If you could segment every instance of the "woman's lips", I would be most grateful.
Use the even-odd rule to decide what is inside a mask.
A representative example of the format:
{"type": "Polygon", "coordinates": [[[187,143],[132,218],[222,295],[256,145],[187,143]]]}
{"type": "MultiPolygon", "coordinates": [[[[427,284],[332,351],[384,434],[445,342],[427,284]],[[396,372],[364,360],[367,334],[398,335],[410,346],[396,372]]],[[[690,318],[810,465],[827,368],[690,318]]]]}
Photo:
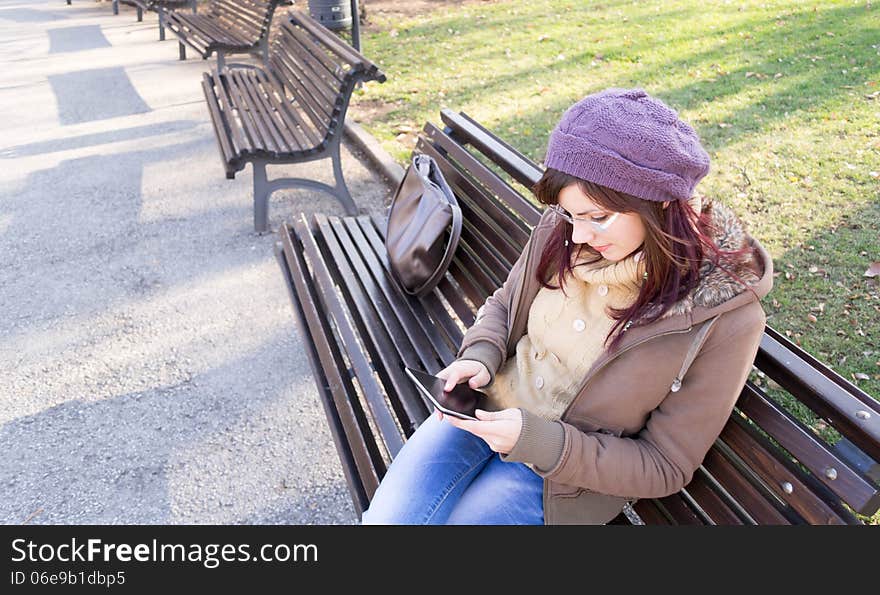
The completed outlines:
{"type": "Polygon", "coordinates": [[[593,249],[600,253],[605,251],[609,249],[611,246],[609,243],[609,245],[597,246],[593,246],[593,249]]]}

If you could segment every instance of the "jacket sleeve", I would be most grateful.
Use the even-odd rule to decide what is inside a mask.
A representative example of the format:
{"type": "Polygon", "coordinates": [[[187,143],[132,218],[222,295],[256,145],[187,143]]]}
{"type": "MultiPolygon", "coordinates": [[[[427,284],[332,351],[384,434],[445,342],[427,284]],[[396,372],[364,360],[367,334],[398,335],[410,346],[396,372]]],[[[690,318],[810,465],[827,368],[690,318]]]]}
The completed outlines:
{"type": "Polygon", "coordinates": [[[529,418],[523,427],[529,429],[530,436],[521,436],[516,446],[504,459],[535,463],[537,472],[551,481],[582,487],[599,493],[630,498],[657,498],[675,493],[687,485],[726,423],[749,374],[763,334],[765,316],[759,302],[753,303],[723,315],[690,368],[680,391],[671,393],[651,412],[643,429],[632,437],[619,437],[596,432],[584,432],[564,422],[529,418]],[[548,466],[549,449],[555,449],[556,463],[548,466]],[[560,425],[564,434],[560,444],[560,425]]]}
{"type": "Polygon", "coordinates": [[[458,359],[476,360],[486,365],[490,375],[489,386],[493,382],[497,371],[506,358],[507,350],[509,302],[521,282],[528,254],[534,237],[533,233],[517,260],[513,265],[505,281],[485,302],[479,309],[474,323],[465,333],[457,355],[458,359]]]}

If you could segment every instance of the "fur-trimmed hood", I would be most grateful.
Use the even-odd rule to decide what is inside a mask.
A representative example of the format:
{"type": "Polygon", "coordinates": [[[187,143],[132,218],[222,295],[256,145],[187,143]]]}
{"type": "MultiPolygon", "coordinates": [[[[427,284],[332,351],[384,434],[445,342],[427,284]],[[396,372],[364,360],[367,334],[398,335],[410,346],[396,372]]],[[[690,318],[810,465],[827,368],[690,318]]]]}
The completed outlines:
{"type": "Polygon", "coordinates": [[[728,206],[716,201],[702,205],[702,212],[709,215],[712,222],[712,238],[722,252],[731,252],[735,254],[723,254],[717,265],[707,254],[700,268],[700,282],[687,297],[678,302],[665,312],[662,318],[690,313],[696,305],[706,309],[718,308],[735,297],[749,290],[753,291],[760,300],[769,292],[772,281],[765,279],[767,272],[772,273],[772,266],[765,251],[748,233],[743,223],[728,206]]]}

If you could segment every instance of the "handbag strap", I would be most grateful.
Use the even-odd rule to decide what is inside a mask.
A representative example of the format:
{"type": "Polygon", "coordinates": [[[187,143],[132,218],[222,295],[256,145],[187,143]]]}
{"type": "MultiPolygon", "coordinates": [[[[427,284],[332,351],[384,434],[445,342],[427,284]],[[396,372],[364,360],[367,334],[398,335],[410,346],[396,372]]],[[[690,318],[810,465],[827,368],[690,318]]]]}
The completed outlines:
{"type": "Polygon", "coordinates": [[[429,156],[422,154],[417,154],[411,162],[423,179],[438,185],[442,194],[446,197],[452,212],[452,218],[450,234],[441,263],[431,276],[419,289],[411,293],[418,297],[424,297],[437,285],[446,272],[453,258],[460,238],[463,222],[463,216],[454,193],[446,182],[440,171],[432,172],[432,168],[437,168],[436,164],[429,156]]]}
{"type": "Polygon", "coordinates": [[[450,237],[445,250],[443,259],[441,263],[431,276],[416,293],[417,297],[423,297],[431,290],[425,291],[425,288],[433,289],[439,282],[442,277],[446,272],[450,264],[455,252],[460,238],[463,220],[461,210],[456,201],[450,203],[452,211],[452,220],[450,233],[450,237]]]}

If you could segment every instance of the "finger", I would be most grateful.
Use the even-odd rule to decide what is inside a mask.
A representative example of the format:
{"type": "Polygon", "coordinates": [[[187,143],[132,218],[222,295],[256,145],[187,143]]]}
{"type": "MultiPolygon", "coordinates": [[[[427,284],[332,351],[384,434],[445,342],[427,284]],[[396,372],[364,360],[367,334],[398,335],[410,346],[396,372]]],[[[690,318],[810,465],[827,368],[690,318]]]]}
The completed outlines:
{"type": "Polygon", "coordinates": [[[444,417],[443,413],[439,409],[435,409],[435,411],[437,415],[439,421],[442,421],[444,417]]]}
{"type": "Polygon", "coordinates": [[[455,371],[450,373],[446,379],[446,383],[444,387],[444,391],[450,391],[461,381],[461,376],[459,372],[455,371]]]}
{"type": "Polygon", "coordinates": [[[488,384],[491,378],[487,371],[481,367],[478,373],[471,377],[469,381],[469,386],[474,389],[479,388],[488,384]]]}
{"type": "Polygon", "coordinates": [[[481,409],[476,409],[475,415],[478,419],[483,420],[493,420],[498,418],[496,412],[485,411],[481,409]]]}

